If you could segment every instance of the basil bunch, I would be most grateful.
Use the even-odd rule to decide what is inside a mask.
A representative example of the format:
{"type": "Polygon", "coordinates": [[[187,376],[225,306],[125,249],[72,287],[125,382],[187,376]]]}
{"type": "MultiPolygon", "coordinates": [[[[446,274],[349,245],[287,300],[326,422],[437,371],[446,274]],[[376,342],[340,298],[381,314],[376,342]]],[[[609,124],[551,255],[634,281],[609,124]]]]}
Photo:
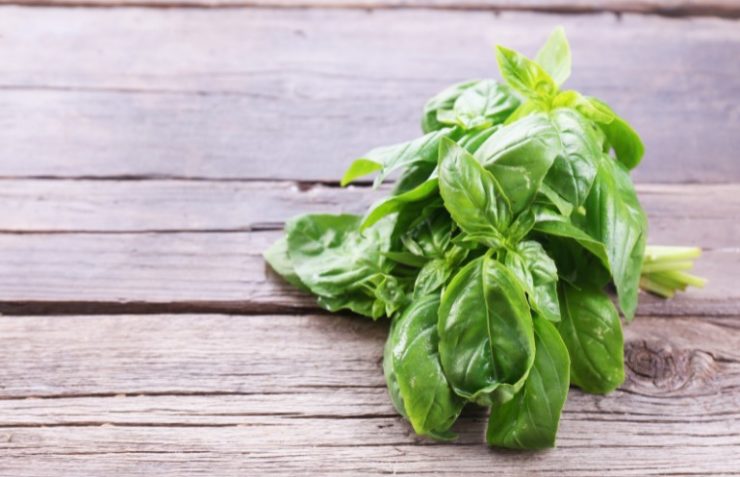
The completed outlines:
{"type": "Polygon", "coordinates": [[[635,131],[604,102],[561,87],[571,72],[570,48],[562,29],[555,30],[534,60],[501,46],[495,52],[505,85],[492,80],[467,81],[447,88],[426,102],[422,119],[423,136],[406,143],[374,149],[350,165],[341,184],[375,172],[377,185],[394,172],[402,171],[391,195],[372,206],[364,217],[349,215],[304,215],[288,222],[285,236],[265,254],[272,267],[288,281],[316,295],[320,305],[330,311],[347,310],[376,319],[385,315],[392,319],[383,365],[393,403],[418,434],[439,439],[454,438],[451,428],[466,402],[491,407],[487,438],[489,445],[521,449],[553,447],[561,411],[571,383],[590,393],[607,393],[623,383],[623,338],[619,315],[604,288],[611,282],[616,290],[619,309],[628,320],[634,316],[648,225],[628,173],[643,156],[643,145],[635,131]]]}

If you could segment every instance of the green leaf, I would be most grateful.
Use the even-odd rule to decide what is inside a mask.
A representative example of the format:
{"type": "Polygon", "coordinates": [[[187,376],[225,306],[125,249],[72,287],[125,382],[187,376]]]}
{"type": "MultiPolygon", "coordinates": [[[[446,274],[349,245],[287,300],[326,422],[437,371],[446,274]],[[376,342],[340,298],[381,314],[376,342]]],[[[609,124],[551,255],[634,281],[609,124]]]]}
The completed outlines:
{"type": "Polygon", "coordinates": [[[425,134],[442,129],[446,126],[438,120],[438,115],[441,111],[444,117],[444,112],[452,112],[456,100],[467,90],[477,85],[482,80],[473,80],[455,84],[446,88],[428,100],[424,107],[422,119],[422,129],[425,134]]]}
{"type": "Polygon", "coordinates": [[[550,76],[558,85],[562,85],[569,77],[571,73],[571,54],[569,44],[564,31],[563,27],[557,27],[551,34],[546,42],[537,54],[535,60],[550,76]]]}
{"type": "Polygon", "coordinates": [[[528,116],[502,128],[488,139],[476,152],[474,156],[486,170],[490,171],[500,185],[504,194],[510,201],[513,214],[517,214],[529,206],[532,202],[544,178],[560,150],[560,139],[557,131],[546,114],[536,114],[528,116]]]}
{"type": "Polygon", "coordinates": [[[535,200],[535,203],[539,205],[553,205],[563,216],[568,217],[570,216],[574,208],[572,204],[561,197],[559,194],[549,187],[544,180],[539,189],[539,198],[535,200]]]}
{"type": "Polygon", "coordinates": [[[433,178],[424,182],[415,188],[401,194],[382,199],[374,204],[363,219],[360,228],[362,232],[368,227],[373,225],[383,218],[391,214],[399,211],[408,204],[423,201],[437,193],[438,189],[438,178],[433,178]]]}
{"type": "Polygon", "coordinates": [[[380,171],[374,182],[374,186],[381,184],[388,175],[397,169],[411,166],[420,163],[426,163],[437,164],[437,154],[440,140],[451,135],[454,130],[447,128],[429,133],[412,141],[373,149],[363,157],[358,159],[353,162],[341,180],[341,185],[346,185],[360,177],[376,171],[380,171]]]}
{"type": "Polygon", "coordinates": [[[567,218],[552,212],[545,209],[539,209],[536,215],[536,222],[533,230],[544,234],[573,240],[600,260],[605,267],[609,268],[609,261],[604,244],[592,237],[576,226],[567,218]]]}
{"type": "Polygon", "coordinates": [[[561,322],[556,325],[568,349],[571,359],[571,382],[586,392],[601,394],[611,392],[623,383],[625,377],[623,352],[624,346],[621,323],[616,309],[604,291],[583,285],[579,290],[563,282],[560,286],[561,322]]]}
{"type": "Polygon", "coordinates": [[[423,217],[402,235],[401,239],[405,247],[412,253],[419,256],[427,258],[443,258],[448,250],[454,225],[450,216],[440,207],[435,213],[427,217],[423,217]]]}
{"type": "Polygon", "coordinates": [[[484,80],[479,82],[474,86],[465,90],[455,101],[453,109],[455,116],[455,124],[467,129],[492,126],[503,123],[506,119],[519,105],[520,101],[509,87],[492,80],[484,80]]]}
{"type": "Polygon", "coordinates": [[[620,308],[627,319],[632,319],[636,308],[638,289],[647,232],[647,220],[628,174],[621,165],[607,156],[603,156],[600,160],[597,174],[591,191],[584,205],[586,212],[585,217],[579,221],[582,229],[595,239],[604,244],[611,274],[617,290],[620,308]]]}
{"type": "Polygon", "coordinates": [[[408,419],[417,434],[440,439],[450,439],[456,437],[450,430],[464,406],[465,401],[456,395],[451,388],[442,369],[438,355],[437,314],[440,299],[436,296],[426,296],[413,302],[400,317],[393,321],[384,353],[384,370],[394,404],[401,414],[408,419]]]}
{"type": "Polygon", "coordinates": [[[286,281],[294,286],[303,290],[309,289],[302,283],[295,270],[288,254],[288,247],[286,237],[281,237],[268,249],[264,252],[263,256],[273,270],[281,276],[286,281]]]}
{"type": "Polygon", "coordinates": [[[358,178],[373,173],[382,169],[383,165],[370,159],[361,158],[354,161],[346,171],[339,184],[343,187],[354,181],[358,178]]]}
{"type": "Polygon", "coordinates": [[[569,109],[556,109],[550,113],[552,122],[557,131],[561,145],[558,156],[554,161],[544,180],[544,184],[570,204],[576,208],[582,205],[591,189],[596,174],[599,158],[603,153],[596,130],[593,125],[577,112],[569,109]]]}
{"type": "Polygon", "coordinates": [[[519,53],[513,50],[500,46],[496,46],[496,56],[500,72],[506,83],[519,92],[528,97],[538,99],[549,98],[555,95],[558,90],[558,86],[551,76],[538,64],[519,53]]]}
{"type": "Polygon", "coordinates": [[[525,210],[518,215],[507,231],[508,241],[513,244],[520,242],[533,228],[536,221],[536,216],[532,208],[525,210]]]}
{"type": "Polygon", "coordinates": [[[534,328],[536,352],[533,366],[522,389],[508,402],[492,408],[487,431],[487,442],[491,445],[515,449],[540,449],[554,446],[561,413],[568,394],[570,361],[568,351],[554,326],[549,322],[539,317],[534,317],[534,328]]]}
{"type": "Polygon", "coordinates": [[[614,151],[617,158],[628,170],[635,168],[640,162],[644,154],[644,145],[640,137],[637,133],[625,120],[620,117],[605,103],[595,98],[588,98],[593,107],[602,109],[610,112],[615,117],[612,121],[606,124],[599,124],[614,151]]]}
{"type": "Polygon", "coordinates": [[[440,144],[439,189],[446,208],[457,224],[473,239],[494,248],[500,247],[504,241],[504,233],[512,220],[509,202],[491,173],[487,171],[466,151],[450,140],[445,140],[440,144]]]}
{"type": "Polygon", "coordinates": [[[426,295],[430,294],[440,289],[447,282],[453,270],[445,259],[432,259],[426,263],[419,271],[414,286],[414,291],[413,295],[414,299],[426,295]]]}
{"type": "Polygon", "coordinates": [[[411,165],[406,168],[400,176],[394,186],[392,195],[400,195],[413,189],[414,189],[430,179],[436,168],[436,163],[420,162],[411,165]]]}
{"type": "Polygon", "coordinates": [[[595,98],[585,97],[576,91],[572,90],[568,90],[559,93],[553,100],[551,105],[553,109],[562,108],[568,108],[575,109],[585,117],[598,123],[608,124],[614,120],[615,114],[608,108],[594,101],[595,98]]]}
{"type": "Polygon", "coordinates": [[[458,144],[471,154],[475,153],[485,141],[500,129],[500,124],[486,129],[470,131],[466,132],[458,141],[458,144]]]}
{"type": "Polygon", "coordinates": [[[316,214],[302,216],[288,222],[286,228],[288,251],[296,273],[302,283],[313,293],[321,297],[319,303],[331,311],[347,308],[361,314],[375,318],[383,315],[377,309],[385,307],[387,303],[378,303],[377,288],[392,267],[384,255],[389,249],[391,232],[394,225],[393,220],[384,220],[360,234],[358,230],[360,217],[352,215],[326,215],[316,214]]]}
{"type": "Polygon", "coordinates": [[[515,276],[500,263],[485,256],[470,262],[453,277],[443,294],[439,311],[439,350],[442,366],[448,379],[456,393],[469,400],[488,405],[510,399],[520,388],[525,380],[534,360],[534,339],[531,316],[525,293],[515,276]]]}
{"type": "Polygon", "coordinates": [[[556,322],[560,320],[560,311],[557,290],[558,271],[553,260],[547,254],[540,243],[533,241],[525,241],[517,244],[512,248],[507,250],[504,263],[514,274],[519,280],[521,285],[527,292],[531,306],[539,314],[548,320],[556,322]]]}

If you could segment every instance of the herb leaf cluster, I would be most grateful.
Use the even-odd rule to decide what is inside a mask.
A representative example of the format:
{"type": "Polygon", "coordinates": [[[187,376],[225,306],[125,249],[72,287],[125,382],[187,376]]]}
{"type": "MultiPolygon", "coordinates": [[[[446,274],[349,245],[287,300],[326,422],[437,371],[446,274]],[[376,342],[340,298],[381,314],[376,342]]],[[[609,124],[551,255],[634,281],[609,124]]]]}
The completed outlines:
{"type": "MultiPolygon", "coordinates": [[[[488,79],[469,81],[448,87],[425,103],[421,124],[424,135],[408,142],[374,149],[351,164],[341,181],[343,186],[374,172],[376,187],[392,174],[398,176],[392,194],[372,206],[364,216],[311,214],[295,218],[286,225],[286,235],[265,253],[269,264],[289,282],[316,295],[321,306],[331,311],[347,310],[375,319],[386,316],[392,320],[384,355],[384,370],[392,403],[418,434],[438,439],[454,439],[451,428],[467,402],[490,407],[487,443],[520,450],[554,446],[560,415],[571,383],[589,393],[608,393],[624,381],[623,337],[619,312],[628,320],[634,318],[646,244],[647,220],[628,173],[641,161],[644,147],[637,133],[603,101],[561,87],[571,74],[571,52],[562,28],[557,28],[533,60],[511,49],[497,46],[496,57],[504,83],[488,79]],[[616,290],[618,309],[605,291],[611,283],[616,290]]],[[[654,275],[642,278],[655,286],[678,276],[654,275]]]]}

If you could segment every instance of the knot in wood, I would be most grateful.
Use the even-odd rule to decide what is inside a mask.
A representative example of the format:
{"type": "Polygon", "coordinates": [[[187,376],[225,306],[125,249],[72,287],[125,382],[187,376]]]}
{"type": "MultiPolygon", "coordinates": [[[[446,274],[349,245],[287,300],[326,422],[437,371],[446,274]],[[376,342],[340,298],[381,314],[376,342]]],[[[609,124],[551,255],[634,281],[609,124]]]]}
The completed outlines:
{"type": "Polygon", "coordinates": [[[626,343],[625,350],[625,363],[628,373],[628,379],[627,386],[642,393],[654,395],[661,394],[684,393],[688,391],[692,394],[703,394],[710,393],[715,391],[713,384],[719,367],[711,354],[698,350],[690,350],[678,349],[668,342],[658,341],[639,340],[626,343]]]}

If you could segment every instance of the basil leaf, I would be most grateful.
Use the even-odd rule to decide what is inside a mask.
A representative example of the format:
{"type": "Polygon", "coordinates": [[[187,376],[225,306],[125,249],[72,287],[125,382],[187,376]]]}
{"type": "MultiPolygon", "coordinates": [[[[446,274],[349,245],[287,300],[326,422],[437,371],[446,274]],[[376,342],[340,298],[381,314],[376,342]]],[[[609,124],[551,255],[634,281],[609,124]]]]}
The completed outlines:
{"type": "Polygon", "coordinates": [[[560,139],[557,131],[546,114],[535,114],[521,119],[502,128],[481,145],[474,156],[486,170],[491,172],[510,201],[513,214],[517,214],[532,203],[542,181],[552,165],[560,150],[560,139]]]}
{"type": "Polygon", "coordinates": [[[285,280],[292,285],[307,292],[308,289],[301,281],[296,273],[292,262],[288,254],[288,247],[286,237],[280,237],[269,249],[264,252],[263,256],[273,270],[281,276],[285,280]]]}
{"type": "Polygon", "coordinates": [[[561,108],[568,108],[575,109],[585,117],[598,123],[608,124],[614,120],[615,115],[611,109],[594,101],[595,98],[585,97],[576,91],[570,90],[561,92],[552,100],[552,109],[561,108]]]}
{"type": "Polygon", "coordinates": [[[414,299],[426,295],[430,294],[440,289],[448,280],[453,271],[445,259],[433,259],[428,262],[420,269],[415,282],[413,295],[414,299]]]}
{"type": "MultiPolygon", "coordinates": [[[[402,305],[403,301],[391,301],[383,289],[393,266],[384,256],[389,250],[392,230],[395,224],[391,217],[378,223],[361,234],[358,230],[360,217],[352,215],[316,215],[303,215],[288,222],[286,230],[289,255],[299,280],[313,293],[319,296],[319,304],[333,312],[344,308],[375,318],[392,312],[402,305]]],[[[395,280],[393,288],[398,288],[398,293],[403,293],[402,286],[395,280]]]]}
{"type": "Polygon", "coordinates": [[[589,235],[604,244],[611,274],[617,290],[620,308],[627,319],[632,319],[637,305],[638,288],[647,232],[647,219],[642,209],[628,174],[621,165],[607,156],[600,158],[598,171],[591,191],[584,205],[586,214],[579,224],[589,235]]]}
{"type": "Polygon", "coordinates": [[[536,214],[536,222],[533,230],[544,234],[573,240],[600,260],[605,267],[609,268],[609,261],[604,244],[589,235],[578,227],[571,223],[570,219],[544,209],[539,209],[536,214]]]}
{"type": "Polygon", "coordinates": [[[492,445],[515,449],[540,449],[554,446],[562,408],[566,400],[569,387],[569,374],[570,362],[568,351],[556,329],[550,322],[539,317],[534,317],[534,330],[536,351],[533,365],[522,389],[508,402],[492,408],[487,431],[487,442],[492,445]]]}
{"type": "Polygon", "coordinates": [[[491,173],[487,171],[466,151],[450,140],[445,140],[440,143],[439,188],[445,206],[456,223],[473,239],[496,249],[504,244],[504,234],[512,220],[509,202],[491,173]]]}
{"type": "Polygon", "coordinates": [[[536,55],[535,60],[550,76],[558,85],[562,85],[569,77],[571,73],[571,54],[569,44],[564,31],[563,27],[557,27],[551,34],[546,42],[536,55]]]}
{"type": "Polygon", "coordinates": [[[394,186],[392,195],[400,195],[411,190],[416,188],[431,178],[432,175],[436,168],[436,163],[419,162],[409,165],[403,172],[394,186]]]}
{"type": "Polygon", "coordinates": [[[511,225],[507,231],[508,239],[509,243],[516,243],[522,240],[532,229],[536,221],[536,217],[534,211],[530,208],[520,213],[511,225]]]}
{"type": "Polygon", "coordinates": [[[417,434],[440,439],[453,439],[456,435],[450,431],[464,405],[465,401],[455,394],[447,380],[441,366],[438,353],[437,312],[440,299],[436,296],[427,296],[417,300],[410,305],[401,316],[393,321],[384,352],[384,370],[394,404],[401,414],[408,419],[417,434]]]}
{"type": "Polygon", "coordinates": [[[617,158],[628,170],[635,168],[640,162],[644,154],[644,145],[639,135],[625,120],[620,117],[605,103],[595,98],[587,98],[593,107],[602,109],[610,112],[613,116],[613,120],[608,123],[603,123],[599,124],[614,151],[617,158]]]}
{"type": "Polygon", "coordinates": [[[547,254],[540,243],[533,241],[525,241],[516,244],[513,248],[507,249],[503,263],[513,272],[528,295],[530,304],[535,311],[546,319],[556,322],[560,320],[560,309],[558,301],[557,289],[558,271],[553,260],[547,254]]]}
{"type": "Polygon", "coordinates": [[[446,126],[437,119],[440,112],[451,112],[457,99],[461,95],[467,90],[477,85],[482,80],[472,80],[452,85],[446,88],[428,100],[424,107],[421,126],[424,134],[442,129],[446,126]]]}
{"type": "Polygon", "coordinates": [[[551,76],[538,64],[519,53],[513,50],[500,46],[496,46],[496,57],[501,75],[508,85],[524,95],[534,99],[548,98],[554,96],[558,90],[558,86],[551,76]]]}
{"type": "Polygon", "coordinates": [[[582,205],[591,189],[596,174],[599,158],[602,154],[602,149],[594,126],[577,112],[569,109],[556,109],[550,113],[553,124],[557,131],[561,146],[559,153],[548,172],[544,180],[544,184],[576,208],[582,205]]]}
{"type": "Polygon", "coordinates": [[[520,102],[509,87],[492,80],[484,80],[465,90],[456,100],[453,109],[455,117],[454,125],[458,125],[465,129],[470,129],[482,127],[490,127],[504,122],[509,115],[519,106],[520,102]]]}
{"type": "Polygon", "coordinates": [[[497,125],[486,129],[471,131],[461,137],[457,143],[468,152],[474,154],[480,147],[491,136],[499,130],[501,126],[497,125]]]}
{"type": "Polygon", "coordinates": [[[440,139],[451,135],[453,130],[448,128],[429,133],[412,141],[394,145],[377,148],[370,151],[365,156],[354,161],[345,173],[341,180],[341,185],[345,186],[360,177],[376,171],[380,171],[373,184],[377,187],[394,170],[422,162],[437,164],[437,153],[440,139]]]}
{"type": "Polygon", "coordinates": [[[608,296],[601,290],[583,286],[580,290],[562,282],[560,286],[561,321],[557,327],[568,349],[571,359],[571,382],[588,393],[607,393],[620,386],[625,379],[623,350],[624,346],[621,323],[617,311],[608,296]]]}
{"type": "Polygon", "coordinates": [[[373,205],[363,219],[359,229],[363,231],[368,227],[373,225],[383,218],[391,214],[399,211],[408,204],[425,200],[437,193],[438,189],[438,178],[433,178],[424,182],[415,188],[401,194],[382,199],[373,205]]]}
{"type": "Polygon", "coordinates": [[[424,217],[404,234],[401,239],[408,250],[417,255],[428,258],[443,258],[450,243],[454,224],[450,216],[440,207],[434,216],[424,217]]]}
{"type": "Polygon", "coordinates": [[[439,311],[439,353],[443,369],[455,392],[466,399],[489,405],[495,402],[504,402],[512,397],[521,387],[534,360],[534,339],[531,316],[525,294],[514,275],[500,263],[485,256],[470,262],[455,275],[443,293],[439,311]]]}

